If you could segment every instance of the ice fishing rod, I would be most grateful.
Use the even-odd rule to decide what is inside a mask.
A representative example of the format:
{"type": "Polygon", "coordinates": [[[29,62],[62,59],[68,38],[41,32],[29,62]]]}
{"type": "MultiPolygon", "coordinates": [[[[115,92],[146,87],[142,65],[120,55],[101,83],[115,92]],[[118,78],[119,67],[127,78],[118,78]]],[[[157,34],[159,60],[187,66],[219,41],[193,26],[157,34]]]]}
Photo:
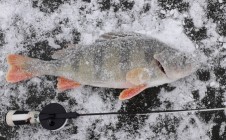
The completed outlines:
{"type": "Polygon", "coordinates": [[[67,122],[68,119],[75,119],[79,117],[85,116],[106,115],[144,115],[166,113],[170,113],[189,112],[202,112],[217,111],[221,111],[226,110],[226,107],[219,108],[205,109],[207,108],[196,109],[192,109],[182,110],[184,109],[178,110],[157,110],[153,111],[135,112],[117,112],[97,113],[92,113],[80,114],[75,111],[76,112],[66,112],[65,108],[61,105],[57,103],[51,103],[43,108],[40,112],[38,111],[19,111],[13,110],[9,111],[6,115],[6,123],[10,126],[22,125],[29,124],[36,124],[40,123],[44,129],[55,131],[58,130],[64,127],[64,126],[67,122]]]}

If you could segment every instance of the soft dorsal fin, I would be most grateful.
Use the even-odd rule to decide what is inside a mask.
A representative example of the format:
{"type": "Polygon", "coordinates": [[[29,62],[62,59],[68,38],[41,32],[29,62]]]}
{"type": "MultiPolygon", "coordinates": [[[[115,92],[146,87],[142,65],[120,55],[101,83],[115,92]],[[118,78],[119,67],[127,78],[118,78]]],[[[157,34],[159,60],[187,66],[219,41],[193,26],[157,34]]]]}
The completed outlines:
{"type": "Polygon", "coordinates": [[[137,68],[130,70],[126,75],[126,80],[131,83],[135,85],[139,85],[147,83],[150,78],[149,70],[146,68],[137,68]]]}
{"type": "Polygon", "coordinates": [[[138,36],[136,37],[141,36],[142,36],[142,34],[131,32],[110,32],[103,34],[99,37],[100,38],[95,41],[97,42],[101,42],[106,41],[110,39],[114,39],[126,37],[131,36],[138,36]]]}
{"type": "Polygon", "coordinates": [[[67,48],[56,51],[52,56],[53,59],[58,59],[66,56],[72,53],[74,52],[72,51],[76,51],[78,49],[78,45],[70,44],[70,46],[69,44],[67,48]]]}

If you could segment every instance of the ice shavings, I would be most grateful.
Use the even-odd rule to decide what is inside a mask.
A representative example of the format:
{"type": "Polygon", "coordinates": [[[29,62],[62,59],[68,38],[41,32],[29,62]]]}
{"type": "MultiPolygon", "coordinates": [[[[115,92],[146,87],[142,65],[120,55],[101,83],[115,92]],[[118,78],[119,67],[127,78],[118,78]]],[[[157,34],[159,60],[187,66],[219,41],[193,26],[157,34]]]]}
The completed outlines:
{"type": "Polygon", "coordinates": [[[182,51],[189,52],[193,52],[195,49],[194,43],[186,36],[183,32],[182,22],[180,21],[175,20],[171,19],[164,19],[163,22],[164,27],[161,31],[152,33],[147,33],[151,36],[156,38],[162,41],[167,44],[168,44],[172,47],[182,51]]]}
{"type": "Polygon", "coordinates": [[[226,102],[224,102],[223,105],[226,106],[226,102]]]}
{"type": "Polygon", "coordinates": [[[99,89],[98,91],[93,91],[90,89],[79,89],[81,90],[76,90],[69,92],[70,96],[75,99],[76,99],[78,104],[81,105],[83,104],[85,105],[81,106],[78,106],[75,108],[72,109],[81,110],[81,111],[85,109],[86,109],[86,112],[89,113],[94,112],[95,109],[98,112],[104,112],[116,111],[120,109],[121,105],[122,102],[118,100],[114,100],[111,94],[105,95],[104,101],[99,94],[105,94],[104,90],[99,89]],[[111,104],[114,104],[114,106],[111,106],[111,104]],[[110,104],[107,104],[108,103],[110,104]]]}
{"type": "Polygon", "coordinates": [[[4,74],[4,72],[2,71],[0,71],[0,76],[1,78],[4,74]]]}
{"type": "Polygon", "coordinates": [[[214,81],[210,83],[211,88],[212,87],[219,88],[219,83],[215,81],[214,81]]]}
{"type": "Polygon", "coordinates": [[[205,13],[203,7],[202,8],[198,1],[194,1],[191,6],[190,10],[189,11],[191,17],[192,17],[195,27],[200,28],[204,25],[203,24],[205,17],[204,19],[205,13]]]}
{"type": "Polygon", "coordinates": [[[219,3],[222,3],[224,1],[222,0],[218,0],[219,3]]]}
{"type": "Polygon", "coordinates": [[[216,45],[216,42],[218,42],[219,38],[223,38],[216,32],[216,27],[217,25],[211,21],[208,21],[205,25],[205,26],[207,29],[207,34],[208,38],[200,41],[202,42],[200,43],[203,43],[203,47],[208,48],[212,47],[216,45]]]}
{"type": "Polygon", "coordinates": [[[61,48],[61,46],[56,44],[57,43],[55,43],[53,38],[46,39],[48,40],[49,47],[50,46],[56,49],[59,48],[61,48]]]}
{"type": "MultiPolygon", "coordinates": [[[[196,83],[190,84],[192,83],[188,83],[182,79],[180,81],[175,82],[169,85],[174,86],[178,85],[178,82],[179,82],[181,86],[179,86],[171,92],[166,92],[162,91],[158,96],[162,102],[167,101],[176,101],[172,104],[171,108],[172,107],[175,109],[182,109],[186,107],[182,105],[186,105],[188,104],[192,105],[189,107],[194,108],[195,108],[196,104],[190,104],[190,103],[194,102],[194,99],[192,93],[191,95],[191,91],[194,91],[196,87],[195,86],[196,83]]],[[[200,91],[200,98],[204,97],[206,89],[207,88],[205,86],[201,86],[199,87],[200,91]],[[203,94],[201,93],[204,92],[203,94]]],[[[191,80],[195,77],[191,76],[188,80],[191,80]]],[[[166,105],[165,107],[163,103],[162,106],[163,104],[162,108],[168,107],[166,105]]]]}
{"type": "Polygon", "coordinates": [[[226,122],[222,122],[220,129],[220,135],[224,135],[222,134],[225,133],[226,126],[226,122]]]}
{"type": "Polygon", "coordinates": [[[96,40],[93,36],[92,34],[87,33],[83,33],[81,37],[81,42],[85,42],[83,44],[87,45],[91,44],[96,40]]]}
{"type": "Polygon", "coordinates": [[[226,42],[225,44],[224,42],[222,47],[226,49],[226,42]]]}
{"type": "MultiPolygon", "coordinates": [[[[121,106],[121,101],[117,100],[114,100],[111,95],[106,95],[106,98],[101,98],[100,94],[105,94],[103,90],[93,91],[89,89],[85,90],[84,89],[80,90],[76,90],[69,92],[70,96],[72,99],[76,99],[77,103],[77,105],[72,107],[71,110],[76,110],[77,112],[82,114],[85,113],[112,112],[116,112],[121,106]]],[[[105,130],[107,126],[115,128],[118,121],[118,119],[116,115],[108,115],[106,116],[93,116],[81,117],[76,120],[73,120],[73,124],[72,125],[78,126],[78,133],[75,135],[71,135],[71,138],[77,138],[78,136],[85,139],[88,137],[87,136],[83,134],[89,131],[93,131],[93,133],[99,135],[103,138],[114,135],[114,132],[110,130],[108,131],[102,131],[105,130]],[[94,125],[94,127],[89,125],[92,124],[94,125]],[[96,126],[94,124],[97,122],[96,126]]]]}
{"type": "Polygon", "coordinates": [[[214,124],[207,126],[204,125],[204,122],[201,121],[197,116],[193,115],[188,115],[188,117],[185,115],[184,114],[183,121],[177,129],[177,132],[181,134],[178,138],[181,139],[189,137],[189,138],[194,139],[209,139],[208,135],[206,135],[212,126],[214,124]]]}

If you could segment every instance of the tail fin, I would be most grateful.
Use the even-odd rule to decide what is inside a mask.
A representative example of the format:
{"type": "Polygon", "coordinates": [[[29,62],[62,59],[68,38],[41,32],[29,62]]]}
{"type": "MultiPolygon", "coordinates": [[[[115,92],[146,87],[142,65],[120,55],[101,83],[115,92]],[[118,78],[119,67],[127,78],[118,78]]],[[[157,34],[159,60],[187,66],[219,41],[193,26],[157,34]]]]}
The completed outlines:
{"type": "Polygon", "coordinates": [[[32,73],[26,71],[27,66],[27,62],[31,61],[32,59],[28,57],[20,56],[22,55],[10,54],[12,55],[8,55],[7,60],[8,63],[10,67],[9,66],[9,70],[6,77],[6,80],[11,83],[14,83],[31,78],[36,75],[32,73]]]}

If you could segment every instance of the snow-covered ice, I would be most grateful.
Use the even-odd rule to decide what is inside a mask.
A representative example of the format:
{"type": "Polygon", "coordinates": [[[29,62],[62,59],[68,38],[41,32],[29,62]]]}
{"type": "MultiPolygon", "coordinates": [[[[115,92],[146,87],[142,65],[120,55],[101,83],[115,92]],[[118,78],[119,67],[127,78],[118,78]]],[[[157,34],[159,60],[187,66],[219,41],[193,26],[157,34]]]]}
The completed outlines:
{"type": "Polygon", "coordinates": [[[225,58],[226,54],[225,43],[226,30],[224,30],[226,18],[224,14],[226,5],[223,1],[185,0],[178,2],[158,0],[84,0],[55,0],[51,1],[43,0],[0,0],[0,109],[0,113],[3,117],[0,117],[0,138],[15,139],[118,139],[156,139],[167,140],[182,139],[186,140],[193,139],[226,139],[225,124],[225,113],[221,111],[198,113],[154,114],[139,116],[105,116],[81,117],[75,120],[70,120],[66,126],[60,131],[54,132],[47,131],[40,126],[23,126],[11,128],[4,123],[4,115],[7,111],[12,109],[25,110],[40,110],[46,105],[50,103],[57,102],[61,104],[69,111],[75,110],[80,113],[128,111],[137,111],[179,109],[209,108],[222,107],[226,99],[226,62],[225,58]],[[56,77],[50,76],[44,76],[33,78],[30,80],[13,84],[7,83],[5,77],[8,66],[6,60],[7,54],[18,53],[41,59],[49,60],[54,51],[65,48],[67,44],[92,44],[101,34],[115,31],[125,31],[141,33],[150,36],[155,37],[177,49],[190,52],[199,51],[205,54],[208,59],[206,64],[194,74],[173,83],[148,89],[138,96],[128,101],[119,101],[118,96],[121,90],[91,87],[86,86],[59,94],[56,89],[56,77]]]}

